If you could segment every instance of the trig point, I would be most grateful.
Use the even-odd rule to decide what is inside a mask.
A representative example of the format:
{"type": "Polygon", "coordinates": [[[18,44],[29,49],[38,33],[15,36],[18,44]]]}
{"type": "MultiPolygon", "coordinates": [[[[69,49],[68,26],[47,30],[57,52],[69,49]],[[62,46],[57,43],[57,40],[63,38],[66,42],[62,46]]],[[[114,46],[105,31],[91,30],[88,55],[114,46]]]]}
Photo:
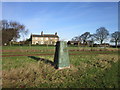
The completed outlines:
{"type": "Polygon", "coordinates": [[[55,68],[60,69],[69,68],[70,66],[69,60],[69,56],[67,46],[67,42],[63,41],[58,41],[56,44],[56,49],[54,59],[55,68]]]}

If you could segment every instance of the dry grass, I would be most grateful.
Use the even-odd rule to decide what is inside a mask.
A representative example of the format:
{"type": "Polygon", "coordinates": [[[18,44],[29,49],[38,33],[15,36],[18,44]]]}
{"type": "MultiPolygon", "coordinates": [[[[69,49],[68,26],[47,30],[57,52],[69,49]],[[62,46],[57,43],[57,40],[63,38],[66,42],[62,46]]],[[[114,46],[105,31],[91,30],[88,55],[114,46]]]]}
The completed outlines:
{"type": "MultiPolygon", "coordinates": [[[[45,64],[44,62],[40,61],[39,60],[36,65],[36,62],[26,64],[26,66],[25,67],[17,68],[9,70],[4,70],[3,73],[3,87],[8,88],[16,88],[39,87],[59,87],[60,84],[66,84],[63,82],[72,83],[73,81],[77,81],[77,78],[81,78],[82,81],[83,77],[86,77],[86,75],[89,75],[90,78],[96,77],[96,75],[86,74],[86,70],[91,68],[95,65],[96,68],[99,67],[104,70],[111,67],[111,63],[108,62],[111,61],[115,63],[118,59],[116,55],[107,57],[109,56],[108,55],[104,56],[105,55],[98,55],[98,61],[96,61],[92,64],[81,62],[79,66],[75,66],[71,64],[71,65],[70,69],[57,70],[52,66],[49,64],[45,64]]],[[[66,86],[62,86],[64,87],[68,87],[67,84],[66,86]]],[[[83,84],[81,81],[81,85],[83,84]]]]}
{"type": "Polygon", "coordinates": [[[54,67],[49,64],[46,64],[40,61],[39,60],[37,64],[35,63],[27,64],[25,67],[21,68],[14,69],[8,70],[4,70],[3,73],[3,87],[10,88],[21,88],[34,87],[38,87],[43,84],[46,83],[58,83],[56,84],[60,83],[64,83],[65,79],[66,79],[67,75],[75,74],[76,71],[77,73],[77,69],[73,66],[71,64],[71,68],[69,69],[60,70],[56,70],[54,67]]]}

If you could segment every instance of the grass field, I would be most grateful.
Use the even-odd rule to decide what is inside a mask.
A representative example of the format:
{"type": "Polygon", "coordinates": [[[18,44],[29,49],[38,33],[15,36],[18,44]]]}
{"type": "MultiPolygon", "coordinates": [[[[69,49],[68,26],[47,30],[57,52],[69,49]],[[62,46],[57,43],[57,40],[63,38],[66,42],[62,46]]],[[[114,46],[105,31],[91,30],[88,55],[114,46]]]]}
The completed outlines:
{"type": "Polygon", "coordinates": [[[118,80],[119,75],[118,74],[118,50],[115,48],[100,48],[80,47],[68,47],[70,56],[70,67],[69,69],[65,69],[59,70],[55,69],[53,65],[51,64],[53,63],[55,47],[51,46],[4,46],[3,49],[2,56],[3,54],[2,61],[2,70],[3,84],[3,88],[117,88],[119,87],[118,80]],[[11,56],[14,55],[16,56],[11,56]]]}

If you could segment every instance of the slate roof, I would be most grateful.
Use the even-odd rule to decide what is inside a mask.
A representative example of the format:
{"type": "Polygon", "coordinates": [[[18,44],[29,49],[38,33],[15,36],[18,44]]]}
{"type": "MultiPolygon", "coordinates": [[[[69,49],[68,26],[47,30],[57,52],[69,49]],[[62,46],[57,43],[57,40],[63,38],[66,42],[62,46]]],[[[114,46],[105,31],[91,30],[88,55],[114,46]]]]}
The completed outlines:
{"type": "Polygon", "coordinates": [[[32,37],[57,37],[60,38],[56,35],[52,34],[48,34],[38,35],[32,34],[32,37]]]}

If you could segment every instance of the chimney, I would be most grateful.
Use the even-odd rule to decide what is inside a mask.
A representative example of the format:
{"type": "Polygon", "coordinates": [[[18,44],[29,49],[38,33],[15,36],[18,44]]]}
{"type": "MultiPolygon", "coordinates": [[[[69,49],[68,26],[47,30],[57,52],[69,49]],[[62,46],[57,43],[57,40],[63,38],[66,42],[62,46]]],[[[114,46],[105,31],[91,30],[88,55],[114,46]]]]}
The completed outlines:
{"type": "Polygon", "coordinates": [[[43,35],[43,31],[42,30],[41,35],[43,35]]]}
{"type": "Polygon", "coordinates": [[[57,37],[57,32],[55,34],[57,37]]]}

